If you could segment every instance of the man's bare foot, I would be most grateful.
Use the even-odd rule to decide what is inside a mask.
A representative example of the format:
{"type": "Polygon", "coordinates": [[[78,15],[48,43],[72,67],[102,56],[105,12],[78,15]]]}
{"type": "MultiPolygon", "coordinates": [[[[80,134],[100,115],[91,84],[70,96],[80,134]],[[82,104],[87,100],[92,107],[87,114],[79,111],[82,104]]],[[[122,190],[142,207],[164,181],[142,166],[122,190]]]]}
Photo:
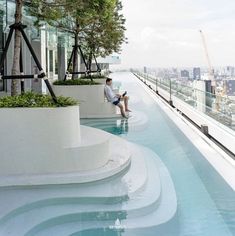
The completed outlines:
{"type": "Polygon", "coordinates": [[[132,111],[128,109],[124,110],[127,112],[131,112],[132,111]]]}
{"type": "Polygon", "coordinates": [[[122,114],[122,117],[126,119],[127,119],[129,118],[130,117],[125,114],[122,114]]]}

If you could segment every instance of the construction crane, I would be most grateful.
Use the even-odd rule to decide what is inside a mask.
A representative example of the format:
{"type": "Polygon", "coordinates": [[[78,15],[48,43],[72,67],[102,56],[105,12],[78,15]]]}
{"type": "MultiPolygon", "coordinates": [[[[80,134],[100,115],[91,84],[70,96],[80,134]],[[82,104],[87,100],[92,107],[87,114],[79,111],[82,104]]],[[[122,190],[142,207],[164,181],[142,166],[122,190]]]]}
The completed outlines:
{"type": "Polygon", "coordinates": [[[217,91],[216,87],[216,83],[214,73],[212,68],[210,59],[208,51],[206,42],[205,37],[201,29],[200,32],[199,30],[202,39],[203,45],[205,52],[208,65],[209,73],[209,79],[211,82],[211,93],[215,95],[215,102],[216,110],[219,111],[220,111],[221,107],[220,108],[222,97],[221,91],[217,91]]]}
{"type": "Polygon", "coordinates": [[[200,34],[202,39],[203,45],[205,52],[208,65],[209,73],[209,80],[211,80],[212,92],[213,93],[215,93],[215,86],[216,86],[215,82],[214,73],[212,68],[210,59],[208,51],[206,42],[205,37],[202,31],[203,30],[199,30],[200,34]]]}

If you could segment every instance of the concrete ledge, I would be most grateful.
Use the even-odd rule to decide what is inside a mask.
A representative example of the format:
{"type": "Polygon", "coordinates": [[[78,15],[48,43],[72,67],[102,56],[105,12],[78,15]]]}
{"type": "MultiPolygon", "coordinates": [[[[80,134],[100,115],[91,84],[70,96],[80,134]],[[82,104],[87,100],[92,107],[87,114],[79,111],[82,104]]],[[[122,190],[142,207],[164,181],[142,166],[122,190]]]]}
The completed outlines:
{"type": "Polygon", "coordinates": [[[80,103],[80,117],[83,118],[92,118],[111,117],[115,117],[117,114],[116,110],[116,106],[110,103],[105,101],[104,92],[104,84],[101,84],[97,85],[83,85],[69,86],[65,86],[53,85],[53,89],[55,93],[57,96],[61,95],[71,97],[79,101],[80,103]]]}
{"type": "Polygon", "coordinates": [[[0,176],[23,174],[43,174],[54,172],[68,171],[69,164],[68,159],[64,156],[62,151],[64,146],[79,146],[81,141],[80,134],[79,106],[72,106],[74,107],[54,108],[0,108],[0,115],[1,118],[0,127],[1,132],[0,137],[1,148],[0,163],[0,176]]]}
{"type": "Polygon", "coordinates": [[[103,101],[105,102],[91,102],[88,100],[86,101],[82,101],[80,102],[81,112],[81,118],[111,118],[120,117],[120,114],[117,114],[117,107],[111,103],[109,102],[103,101]]]}
{"type": "MultiPolygon", "coordinates": [[[[126,169],[130,164],[131,159],[130,153],[127,147],[127,142],[121,139],[103,131],[87,127],[82,127],[81,129],[83,135],[81,136],[83,141],[79,147],[68,147],[63,150],[61,150],[63,154],[65,162],[64,163],[64,172],[58,169],[54,172],[48,173],[42,172],[38,174],[33,174],[27,173],[15,175],[2,175],[0,178],[0,186],[14,186],[54,184],[83,183],[96,181],[110,177],[126,169]]],[[[56,163],[50,163],[58,167],[58,159],[56,163]]]]}
{"type": "Polygon", "coordinates": [[[103,131],[92,128],[84,127],[80,128],[79,111],[78,105],[72,107],[58,108],[24,108],[0,109],[1,122],[0,125],[1,132],[0,139],[1,144],[0,167],[0,186],[6,186],[34,184],[46,184],[48,179],[49,184],[55,184],[62,183],[95,181],[106,177],[116,173],[124,168],[129,162],[129,156],[126,152],[121,154],[124,158],[122,164],[116,157],[114,165],[110,163],[112,152],[109,148],[111,135],[103,131]],[[76,176],[75,180],[71,181],[71,176],[76,176]],[[68,175],[67,179],[62,178],[63,175],[68,175]]]}

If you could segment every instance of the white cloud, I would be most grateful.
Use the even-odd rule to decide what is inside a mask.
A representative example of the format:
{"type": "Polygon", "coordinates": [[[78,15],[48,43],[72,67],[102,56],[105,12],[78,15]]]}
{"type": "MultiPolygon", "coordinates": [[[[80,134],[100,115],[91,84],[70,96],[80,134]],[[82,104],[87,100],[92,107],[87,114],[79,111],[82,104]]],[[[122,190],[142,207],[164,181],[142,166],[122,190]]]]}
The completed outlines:
{"type": "Polygon", "coordinates": [[[199,28],[203,30],[205,34],[212,63],[215,65],[235,64],[235,31],[235,0],[196,0],[148,0],[142,1],[138,0],[123,0],[124,10],[124,14],[127,19],[126,25],[127,29],[126,34],[129,40],[128,44],[123,46],[122,59],[122,65],[131,67],[147,65],[148,66],[183,66],[206,65],[205,57],[199,32],[199,28]]]}

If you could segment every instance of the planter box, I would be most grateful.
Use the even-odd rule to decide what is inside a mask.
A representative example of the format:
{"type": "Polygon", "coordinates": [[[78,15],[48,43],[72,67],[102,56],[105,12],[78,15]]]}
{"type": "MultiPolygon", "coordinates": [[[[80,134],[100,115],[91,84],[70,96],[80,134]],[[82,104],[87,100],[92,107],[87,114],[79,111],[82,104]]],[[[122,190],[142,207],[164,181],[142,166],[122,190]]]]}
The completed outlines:
{"type": "Polygon", "coordinates": [[[53,89],[55,93],[57,96],[61,95],[74,98],[75,99],[79,101],[80,105],[80,117],[83,118],[94,118],[111,117],[115,117],[117,116],[116,111],[116,106],[106,101],[104,95],[104,84],[101,84],[97,85],[79,85],[71,86],[57,85],[53,85],[53,89]]]}
{"type": "Polygon", "coordinates": [[[64,156],[63,149],[66,147],[74,147],[79,146],[81,142],[80,133],[79,108],[78,106],[70,106],[72,107],[58,108],[0,108],[0,115],[1,119],[0,126],[1,133],[0,134],[1,151],[0,158],[0,175],[25,174],[59,173],[73,170],[74,160],[70,160],[69,157],[64,156]]]}
{"type": "Polygon", "coordinates": [[[106,78],[101,78],[99,79],[98,77],[97,79],[93,79],[93,81],[98,83],[103,84],[105,85],[106,83],[106,78]]]}

